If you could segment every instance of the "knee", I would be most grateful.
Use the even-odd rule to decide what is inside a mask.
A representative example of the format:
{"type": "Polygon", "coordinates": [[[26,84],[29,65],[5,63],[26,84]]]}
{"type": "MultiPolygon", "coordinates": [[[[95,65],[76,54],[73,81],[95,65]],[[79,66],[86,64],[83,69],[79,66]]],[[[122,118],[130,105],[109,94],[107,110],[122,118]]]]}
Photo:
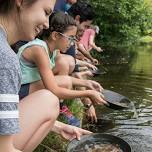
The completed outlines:
{"type": "Polygon", "coordinates": [[[71,56],[67,56],[67,60],[69,64],[69,74],[70,74],[74,71],[75,65],[75,59],[71,56]]]}
{"type": "Polygon", "coordinates": [[[68,55],[60,55],[56,61],[57,66],[61,68],[60,69],[64,70],[67,74],[71,74],[73,71],[75,67],[75,60],[72,56],[68,55]]]}
{"type": "Polygon", "coordinates": [[[47,118],[50,119],[50,118],[53,119],[51,118],[56,119],[58,117],[59,113],[59,101],[58,97],[53,94],[53,93],[48,90],[44,90],[46,89],[42,90],[41,89],[42,96],[44,100],[46,107],[45,109],[46,111],[47,118]]]}
{"type": "Polygon", "coordinates": [[[69,71],[69,64],[65,58],[63,57],[62,57],[58,58],[58,60],[56,62],[57,70],[59,74],[61,74],[68,75],[69,71]]]}
{"type": "Polygon", "coordinates": [[[72,80],[71,76],[64,76],[64,81],[66,82],[66,86],[64,86],[68,89],[72,89],[73,86],[72,81],[72,80]]]}

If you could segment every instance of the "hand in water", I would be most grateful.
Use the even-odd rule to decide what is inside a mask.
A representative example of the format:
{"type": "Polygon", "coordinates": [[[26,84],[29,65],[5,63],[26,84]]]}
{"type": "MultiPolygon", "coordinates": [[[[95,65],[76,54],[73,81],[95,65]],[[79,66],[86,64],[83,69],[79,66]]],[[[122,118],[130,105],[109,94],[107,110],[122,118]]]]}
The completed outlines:
{"type": "Polygon", "coordinates": [[[92,124],[93,122],[97,122],[97,118],[94,106],[93,105],[88,109],[86,111],[86,115],[89,120],[91,120],[92,124]]]}

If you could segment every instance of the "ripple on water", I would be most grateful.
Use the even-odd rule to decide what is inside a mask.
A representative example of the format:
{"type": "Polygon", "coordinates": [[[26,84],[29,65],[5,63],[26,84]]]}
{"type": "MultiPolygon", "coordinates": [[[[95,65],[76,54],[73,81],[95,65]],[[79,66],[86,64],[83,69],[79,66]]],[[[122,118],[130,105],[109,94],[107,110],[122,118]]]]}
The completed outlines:
{"type": "Polygon", "coordinates": [[[149,129],[151,128],[145,128],[144,130],[142,129],[124,129],[126,130],[120,129],[116,130],[116,132],[114,131],[111,133],[118,136],[122,138],[130,144],[132,148],[133,152],[150,152],[152,151],[152,147],[151,140],[152,142],[152,137],[149,133],[149,129]]]}
{"type": "Polygon", "coordinates": [[[138,49],[136,58],[133,59],[130,65],[126,66],[117,66],[119,65],[114,66],[110,65],[108,69],[111,73],[103,76],[100,81],[106,89],[111,89],[114,91],[124,95],[133,101],[137,110],[137,112],[138,118],[134,117],[134,113],[131,109],[120,111],[108,110],[107,108],[106,110],[102,109],[99,113],[100,117],[107,115],[106,116],[106,117],[115,121],[115,126],[107,131],[108,132],[112,134],[117,135],[125,140],[132,146],[133,152],[152,152],[152,61],[152,57],[151,53],[152,47],[146,51],[146,46],[139,48],[138,49]]]}

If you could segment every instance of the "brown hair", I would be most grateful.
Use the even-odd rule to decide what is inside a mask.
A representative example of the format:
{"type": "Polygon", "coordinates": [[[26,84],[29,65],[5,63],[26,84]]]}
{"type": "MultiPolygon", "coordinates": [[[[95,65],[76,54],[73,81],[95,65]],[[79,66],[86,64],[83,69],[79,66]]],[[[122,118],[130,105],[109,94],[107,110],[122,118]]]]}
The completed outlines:
{"type": "Polygon", "coordinates": [[[57,12],[55,12],[50,15],[49,20],[49,27],[48,29],[44,29],[41,35],[40,36],[41,39],[48,39],[51,33],[54,31],[62,33],[66,32],[70,26],[76,26],[76,21],[72,18],[74,17],[72,17],[66,13],[59,11],[57,12]]]}
{"type": "MultiPolygon", "coordinates": [[[[8,14],[14,7],[15,9],[16,3],[16,1],[14,0],[0,0],[0,14],[8,14]]],[[[22,3],[23,4],[27,5],[28,6],[32,5],[35,1],[38,1],[36,0],[23,0],[22,3]]]]}

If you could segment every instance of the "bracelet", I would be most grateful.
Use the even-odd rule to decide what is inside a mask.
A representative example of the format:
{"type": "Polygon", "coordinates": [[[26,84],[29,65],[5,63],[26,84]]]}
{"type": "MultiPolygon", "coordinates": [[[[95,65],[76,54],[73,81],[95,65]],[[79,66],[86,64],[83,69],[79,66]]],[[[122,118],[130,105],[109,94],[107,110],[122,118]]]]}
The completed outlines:
{"type": "Polygon", "coordinates": [[[86,110],[90,109],[91,105],[92,106],[94,105],[91,103],[87,104],[84,104],[84,106],[86,110]]]}

